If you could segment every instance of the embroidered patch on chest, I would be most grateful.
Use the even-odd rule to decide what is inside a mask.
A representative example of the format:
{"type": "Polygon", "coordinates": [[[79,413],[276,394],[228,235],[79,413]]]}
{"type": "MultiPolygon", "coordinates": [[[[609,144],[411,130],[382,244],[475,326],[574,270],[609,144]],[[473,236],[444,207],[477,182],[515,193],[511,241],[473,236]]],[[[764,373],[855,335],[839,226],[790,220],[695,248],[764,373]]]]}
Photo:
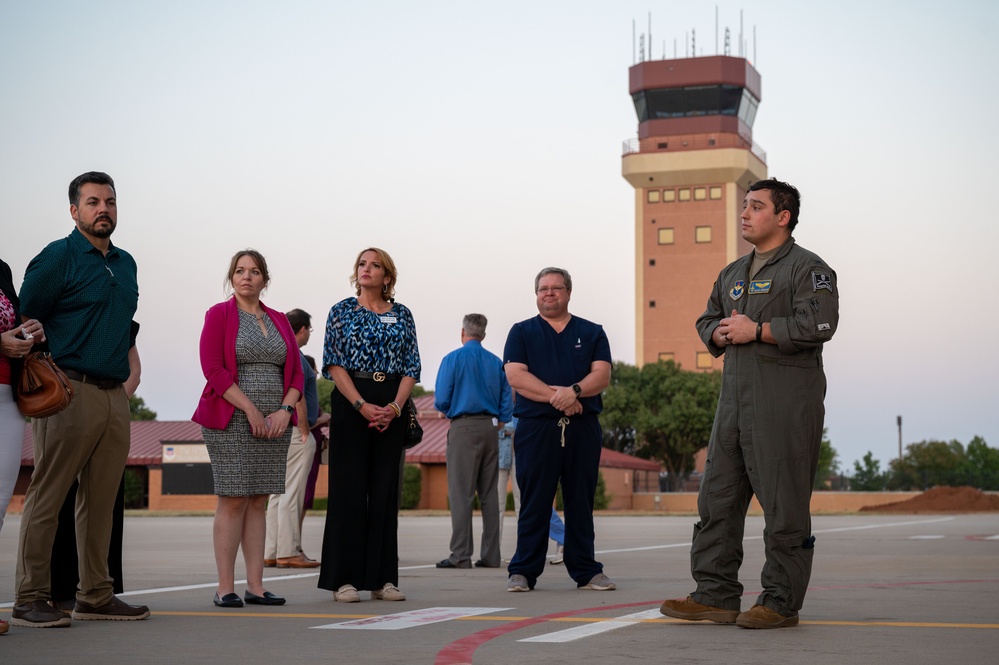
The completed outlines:
{"type": "Polygon", "coordinates": [[[816,292],[820,290],[826,290],[831,293],[833,293],[833,286],[831,274],[812,272],[813,292],[816,292]]]}
{"type": "Polygon", "coordinates": [[[750,294],[763,294],[770,292],[772,284],[772,280],[758,280],[750,282],[749,291],[750,294]]]}
{"type": "Polygon", "coordinates": [[[744,295],[745,291],[745,280],[737,280],[730,290],[729,295],[732,300],[738,300],[744,295]]]}

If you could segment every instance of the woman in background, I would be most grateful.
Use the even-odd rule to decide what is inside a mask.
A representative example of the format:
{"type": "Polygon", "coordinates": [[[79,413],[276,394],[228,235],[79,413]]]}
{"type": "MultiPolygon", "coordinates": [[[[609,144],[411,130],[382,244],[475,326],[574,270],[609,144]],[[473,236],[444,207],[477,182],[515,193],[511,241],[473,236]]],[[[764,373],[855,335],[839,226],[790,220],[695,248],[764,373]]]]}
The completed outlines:
{"type": "Polygon", "coordinates": [[[207,310],[200,345],[201,363],[207,382],[193,420],[201,426],[212,465],[215,493],[219,496],[212,533],[219,580],[214,602],[219,607],[240,607],[244,604],[282,605],[286,599],[264,590],[262,581],[265,537],[265,511],[268,495],[284,493],[287,452],[290,444],[291,426],[296,425],[295,406],[303,392],[304,377],[294,333],[285,315],[264,305],[259,296],[270,280],[265,259],[258,251],[247,249],[233,255],[225,283],[234,297],[207,310]],[[234,590],[236,552],[242,547],[248,587],[242,600],[234,590]]]}

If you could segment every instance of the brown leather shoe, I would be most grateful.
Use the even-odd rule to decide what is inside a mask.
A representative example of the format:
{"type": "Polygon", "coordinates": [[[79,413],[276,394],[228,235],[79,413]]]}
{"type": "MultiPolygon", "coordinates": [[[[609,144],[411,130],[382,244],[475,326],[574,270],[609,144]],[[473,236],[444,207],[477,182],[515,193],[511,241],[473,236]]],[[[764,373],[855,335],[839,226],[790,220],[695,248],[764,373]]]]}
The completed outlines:
{"type": "Polygon", "coordinates": [[[684,620],[693,621],[706,620],[721,624],[730,624],[735,623],[740,614],[738,610],[730,610],[701,604],[693,600],[690,595],[683,599],[665,600],[660,607],[660,611],[663,615],[684,620]]]}
{"type": "Polygon", "coordinates": [[[292,557],[280,558],[276,559],[276,568],[315,568],[320,566],[320,562],[307,559],[302,553],[292,557]]]}
{"type": "Polygon", "coordinates": [[[798,613],[786,616],[779,613],[765,606],[757,604],[747,611],[739,614],[736,623],[739,627],[755,629],[766,629],[797,626],[799,622],[798,613]]]}
{"type": "Polygon", "coordinates": [[[135,606],[127,604],[113,595],[109,601],[98,607],[77,600],[71,617],[76,620],[104,620],[127,621],[141,620],[150,616],[150,612],[147,606],[135,606]]]}
{"type": "Polygon", "coordinates": [[[277,563],[277,559],[266,559],[265,557],[263,564],[265,568],[271,568],[276,567],[277,563]]]}

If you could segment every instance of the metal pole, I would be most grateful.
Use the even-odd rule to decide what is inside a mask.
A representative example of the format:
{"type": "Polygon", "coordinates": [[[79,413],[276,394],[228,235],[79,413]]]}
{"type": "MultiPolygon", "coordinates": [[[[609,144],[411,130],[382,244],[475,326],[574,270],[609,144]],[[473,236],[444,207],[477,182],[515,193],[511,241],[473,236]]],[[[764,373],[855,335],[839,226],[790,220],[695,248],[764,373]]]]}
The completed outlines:
{"type": "Polygon", "coordinates": [[[902,417],[897,415],[898,439],[898,455],[899,463],[902,464],[902,417]]]}

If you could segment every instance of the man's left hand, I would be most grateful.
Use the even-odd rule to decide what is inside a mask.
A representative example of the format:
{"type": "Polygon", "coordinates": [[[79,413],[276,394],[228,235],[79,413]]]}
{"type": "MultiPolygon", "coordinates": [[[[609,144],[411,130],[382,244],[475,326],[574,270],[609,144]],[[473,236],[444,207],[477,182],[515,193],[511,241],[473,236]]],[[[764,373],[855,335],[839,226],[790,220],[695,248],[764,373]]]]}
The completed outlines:
{"type": "Polygon", "coordinates": [[[570,387],[554,386],[550,386],[554,391],[549,401],[552,406],[560,411],[565,412],[579,402],[574,390],[570,387]]]}

